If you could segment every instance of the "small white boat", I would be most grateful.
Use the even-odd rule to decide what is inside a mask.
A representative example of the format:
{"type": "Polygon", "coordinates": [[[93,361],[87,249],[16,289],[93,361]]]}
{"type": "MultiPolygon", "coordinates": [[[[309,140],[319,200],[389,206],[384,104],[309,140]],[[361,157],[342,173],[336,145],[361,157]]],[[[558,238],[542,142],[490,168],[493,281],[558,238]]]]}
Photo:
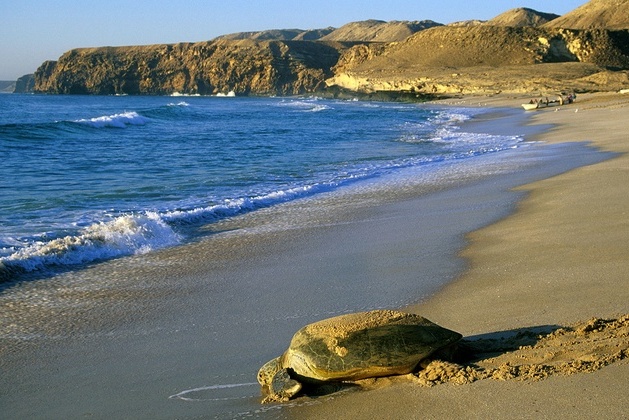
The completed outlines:
{"type": "Polygon", "coordinates": [[[527,104],[522,104],[522,106],[525,110],[529,111],[530,110],[534,110],[538,108],[539,107],[539,103],[531,103],[527,104]]]}
{"type": "Polygon", "coordinates": [[[554,100],[549,100],[548,98],[542,99],[533,99],[528,103],[522,104],[523,108],[528,111],[543,108],[563,105],[570,104],[574,102],[576,98],[576,94],[570,94],[565,97],[560,95],[554,100]]]}

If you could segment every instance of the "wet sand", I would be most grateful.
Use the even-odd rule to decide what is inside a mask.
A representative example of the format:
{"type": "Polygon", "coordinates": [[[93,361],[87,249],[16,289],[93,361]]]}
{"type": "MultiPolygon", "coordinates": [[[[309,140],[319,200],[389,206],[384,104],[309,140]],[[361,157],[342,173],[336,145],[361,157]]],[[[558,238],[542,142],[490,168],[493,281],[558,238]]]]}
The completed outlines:
{"type": "MultiPolygon", "coordinates": [[[[597,384],[620,384],[627,364],[615,363],[594,373],[551,377],[541,382],[481,380],[465,385],[442,384],[429,388],[410,378],[386,379],[364,384],[373,390],[299,399],[290,404],[263,406],[255,377],[258,366],[283,351],[294,331],[305,324],[333,315],[371,309],[405,307],[465,335],[486,339],[503,330],[566,325],[593,317],[627,313],[627,289],[620,285],[627,270],[627,221],[623,218],[627,169],[622,157],[591,165],[611,156],[578,144],[560,144],[503,154],[505,162],[488,157],[478,175],[445,166],[421,182],[387,188],[382,179],[376,192],[367,182],[352,195],[319,197],[314,201],[301,200],[207,227],[213,235],[196,243],[142,256],[115,260],[45,280],[26,283],[1,295],[0,403],[7,418],[233,418],[249,417],[278,418],[387,418],[511,416],[526,403],[531,412],[570,414],[584,408],[585,393],[602,400],[596,408],[603,414],[614,414],[610,399],[621,392],[595,392],[597,384]],[[552,390],[553,400],[564,398],[567,408],[543,406],[552,390]],[[464,234],[474,231],[462,257],[456,255],[465,245],[464,234]],[[471,266],[458,281],[442,288],[464,270],[467,260],[471,266]],[[558,228],[573,232],[568,245],[561,246],[565,233],[558,228]],[[595,238],[597,253],[588,248],[595,238]]],[[[549,124],[590,113],[599,124],[589,135],[597,137],[610,113],[618,125],[625,121],[627,108],[594,101],[577,114],[567,108],[555,114],[536,114],[535,123],[549,124]]],[[[467,129],[534,134],[535,130],[514,125],[523,123],[520,111],[502,111],[476,119],[467,129]]],[[[555,129],[549,132],[558,142],[593,141],[584,128],[585,118],[576,118],[582,128],[570,133],[555,129]]],[[[598,146],[610,151],[624,152],[622,134],[598,146]]],[[[515,106],[509,98],[486,106],[515,106]]]]}
{"type": "MultiPolygon", "coordinates": [[[[481,358],[480,366],[493,364],[504,372],[474,381],[456,380],[456,372],[445,372],[443,376],[445,383],[429,387],[409,377],[369,384],[371,391],[350,394],[309,407],[306,416],[313,418],[576,418],[627,418],[629,403],[626,382],[629,377],[629,334],[626,315],[629,311],[629,134],[626,127],[629,116],[629,97],[613,93],[580,95],[577,103],[557,109],[535,111],[531,124],[553,125],[537,139],[550,143],[586,140],[599,149],[619,153],[615,158],[517,188],[527,194],[513,215],[467,235],[470,244],[461,254],[469,264],[469,269],[430,300],[405,308],[489,345],[504,337],[515,338],[516,344],[481,358]],[[602,319],[621,319],[608,329],[600,325],[602,319]],[[578,338],[560,340],[564,332],[578,338]]],[[[463,98],[462,103],[472,106],[518,106],[522,98],[463,98]]]]}

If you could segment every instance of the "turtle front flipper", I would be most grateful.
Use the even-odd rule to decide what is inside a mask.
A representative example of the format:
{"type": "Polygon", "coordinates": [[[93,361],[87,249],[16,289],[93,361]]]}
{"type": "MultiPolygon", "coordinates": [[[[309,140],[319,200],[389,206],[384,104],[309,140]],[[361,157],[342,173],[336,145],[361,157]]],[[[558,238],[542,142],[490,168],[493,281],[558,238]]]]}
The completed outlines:
{"type": "Polygon", "coordinates": [[[274,376],[268,387],[269,394],[263,401],[263,403],[272,402],[286,402],[302,390],[302,384],[291,377],[287,369],[284,368],[278,371],[274,376]]]}

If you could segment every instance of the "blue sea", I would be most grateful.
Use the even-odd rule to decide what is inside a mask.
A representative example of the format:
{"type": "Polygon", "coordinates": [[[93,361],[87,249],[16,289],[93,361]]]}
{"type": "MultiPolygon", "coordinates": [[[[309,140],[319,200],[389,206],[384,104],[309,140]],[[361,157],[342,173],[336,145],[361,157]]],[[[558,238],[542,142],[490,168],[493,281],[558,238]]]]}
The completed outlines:
{"type": "Polygon", "coordinates": [[[76,266],[183,244],[201,235],[201,226],[267,207],[349,187],[365,180],[377,180],[407,168],[428,168],[444,163],[468,162],[481,156],[521,146],[523,137],[468,133],[460,129],[460,123],[473,117],[480,110],[412,103],[388,103],[322,99],[314,97],[290,98],[210,97],[158,96],[152,97],[98,96],[0,95],[0,268],[7,273],[29,273],[76,266]]]}

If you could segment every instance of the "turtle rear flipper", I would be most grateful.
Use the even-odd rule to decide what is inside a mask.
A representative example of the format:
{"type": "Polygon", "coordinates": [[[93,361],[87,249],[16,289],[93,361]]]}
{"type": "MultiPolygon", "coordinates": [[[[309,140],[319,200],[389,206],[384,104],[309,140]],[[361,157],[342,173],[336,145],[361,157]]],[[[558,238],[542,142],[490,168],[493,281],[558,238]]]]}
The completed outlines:
{"type": "Polygon", "coordinates": [[[286,402],[302,390],[302,384],[291,377],[287,369],[280,369],[274,376],[269,387],[269,394],[263,401],[264,403],[269,402],[286,402]]]}

